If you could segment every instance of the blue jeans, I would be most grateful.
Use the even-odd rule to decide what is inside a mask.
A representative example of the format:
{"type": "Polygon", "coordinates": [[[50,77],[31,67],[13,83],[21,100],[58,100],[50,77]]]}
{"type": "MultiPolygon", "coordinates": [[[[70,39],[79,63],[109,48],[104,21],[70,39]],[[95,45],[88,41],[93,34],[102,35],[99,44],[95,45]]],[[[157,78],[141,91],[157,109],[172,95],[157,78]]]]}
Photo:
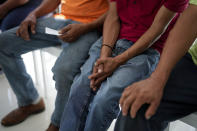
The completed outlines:
{"type": "MultiPolygon", "coordinates": [[[[95,94],[90,88],[90,81],[88,77],[91,73],[95,62],[99,57],[102,43],[102,39],[99,39],[91,48],[89,52],[89,58],[81,68],[81,73],[76,76],[72,85],[68,101],[65,107],[60,127],[60,131],[66,131],[64,130],[73,131],[103,131],[107,130],[111,123],[117,116],[119,112],[119,100],[124,89],[128,86],[137,81],[147,78],[154,70],[159,60],[160,55],[157,51],[153,49],[149,49],[137,56],[129,60],[123,65],[122,65],[114,71],[115,72],[102,83],[100,88],[95,94]]],[[[114,51],[113,49],[113,57],[114,57],[122,53],[134,44],[126,39],[121,39],[117,41],[114,51]]]]}
{"type": "MultiPolygon", "coordinates": [[[[42,1],[43,0],[30,0],[29,2],[12,10],[8,12],[8,14],[1,20],[0,21],[0,30],[4,31],[10,29],[19,25],[25,18],[29,13],[37,7],[39,6],[42,1]]],[[[5,1],[1,2],[2,3],[5,1]]]]}
{"type": "Polygon", "coordinates": [[[169,122],[174,121],[190,114],[197,111],[197,80],[196,82],[197,74],[197,67],[193,62],[192,58],[190,54],[186,54],[176,65],[172,72],[164,89],[164,92],[163,97],[155,115],[149,120],[146,120],[144,116],[145,116],[145,112],[147,109],[148,105],[145,105],[139,110],[135,119],[133,119],[129,116],[122,116],[122,113],[120,114],[116,123],[115,131],[164,131],[165,128],[169,122]]]}
{"type": "Polygon", "coordinates": [[[67,43],[62,41],[56,36],[45,34],[45,27],[52,28],[58,30],[69,24],[74,23],[78,23],[71,20],[59,20],[52,18],[46,18],[38,20],[36,28],[36,35],[30,35],[31,41],[26,41],[21,38],[16,36],[16,32],[17,28],[12,29],[4,32],[0,35],[0,63],[9,82],[17,98],[19,106],[25,106],[30,104],[36,100],[39,96],[37,91],[34,87],[31,77],[27,74],[23,60],[21,57],[22,54],[38,49],[48,47],[60,45],[64,45],[63,50],[57,60],[52,70],[54,74],[54,79],[56,83],[55,85],[57,90],[57,95],[55,105],[55,109],[52,116],[51,120],[54,125],[59,126],[64,106],[67,101],[69,94],[70,87],[75,76],[80,70],[81,65],[84,63],[88,56],[88,52],[91,45],[100,37],[96,31],[87,33],[80,37],[79,39],[72,43],[67,43]]]}

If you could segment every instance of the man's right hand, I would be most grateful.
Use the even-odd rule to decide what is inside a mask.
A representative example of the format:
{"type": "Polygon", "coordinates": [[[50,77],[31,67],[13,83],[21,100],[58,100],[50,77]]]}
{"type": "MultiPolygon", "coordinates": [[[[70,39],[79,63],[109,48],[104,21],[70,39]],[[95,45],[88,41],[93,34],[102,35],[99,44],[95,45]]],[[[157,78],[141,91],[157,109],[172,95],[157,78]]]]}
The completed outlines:
{"type": "Polygon", "coordinates": [[[31,33],[34,34],[36,33],[35,29],[36,25],[36,18],[35,14],[31,13],[32,14],[29,14],[26,18],[20,25],[16,33],[16,34],[18,37],[22,37],[23,39],[28,41],[29,39],[30,41],[29,31],[28,31],[30,28],[31,33]]]}

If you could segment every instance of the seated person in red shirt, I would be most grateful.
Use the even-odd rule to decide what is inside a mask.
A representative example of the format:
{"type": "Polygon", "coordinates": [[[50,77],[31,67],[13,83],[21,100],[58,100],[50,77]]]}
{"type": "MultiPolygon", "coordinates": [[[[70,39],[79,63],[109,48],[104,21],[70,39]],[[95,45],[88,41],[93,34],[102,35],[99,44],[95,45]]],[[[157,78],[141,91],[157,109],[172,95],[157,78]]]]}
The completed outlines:
{"type": "Polygon", "coordinates": [[[167,40],[159,62],[157,67],[153,73],[146,79],[135,83],[127,88],[122,94],[120,102],[122,108],[122,112],[119,117],[117,121],[115,131],[163,131],[169,122],[174,121],[190,114],[197,111],[197,80],[196,82],[197,74],[197,43],[193,44],[188,53],[186,53],[193,42],[196,38],[197,34],[197,0],[190,0],[190,5],[183,13],[178,20],[175,26],[171,32],[167,40]],[[137,97],[137,94],[143,94],[142,97],[137,97]],[[143,105],[147,103],[151,105],[143,105]],[[135,93],[136,95],[132,97],[135,93]],[[130,118],[132,117],[135,118],[135,119],[130,118]]]}
{"type": "Polygon", "coordinates": [[[73,131],[77,129],[87,131],[106,131],[113,119],[115,119],[120,111],[119,106],[119,100],[124,89],[135,82],[147,78],[155,69],[160,58],[160,54],[162,51],[163,45],[178,16],[187,6],[188,0],[153,0],[149,1],[145,0],[111,0],[110,7],[104,26],[103,38],[97,41],[90,49],[89,54],[89,58],[81,68],[81,73],[76,76],[71,88],[69,99],[67,105],[65,106],[63,118],[60,127],[60,131],[68,130],[73,131]]]}

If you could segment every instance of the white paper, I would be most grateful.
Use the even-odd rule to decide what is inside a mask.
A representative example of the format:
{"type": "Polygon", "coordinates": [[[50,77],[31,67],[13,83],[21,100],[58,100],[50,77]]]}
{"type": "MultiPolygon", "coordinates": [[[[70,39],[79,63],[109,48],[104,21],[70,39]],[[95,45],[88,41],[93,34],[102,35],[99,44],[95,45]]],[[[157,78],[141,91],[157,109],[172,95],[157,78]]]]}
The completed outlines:
{"type": "Polygon", "coordinates": [[[60,35],[58,30],[55,30],[47,27],[46,26],[45,31],[46,34],[55,35],[57,36],[60,35]]]}

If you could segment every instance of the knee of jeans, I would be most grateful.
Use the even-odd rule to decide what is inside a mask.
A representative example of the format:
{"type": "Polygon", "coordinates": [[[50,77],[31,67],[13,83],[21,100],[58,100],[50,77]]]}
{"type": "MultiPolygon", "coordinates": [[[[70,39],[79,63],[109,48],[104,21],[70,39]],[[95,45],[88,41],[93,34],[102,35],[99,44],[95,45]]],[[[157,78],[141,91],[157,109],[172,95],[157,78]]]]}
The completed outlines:
{"type": "Polygon", "coordinates": [[[118,100],[114,99],[112,95],[111,97],[110,95],[106,93],[106,95],[104,92],[104,94],[96,96],[94,99],[94,100],[90,108],[94,110],[97,109],[101,111],[99,112],[106,112],[106,117],[107,115],[107,114],[111,114],[107,116],[109,116],[113,118],[117,117],[117,116],[119,112],[120,111],[119,106],[118,100]]]}
{"type": "Polygon", "coordinates": [[[74,72],[72,68],[72,66],[68,61],[67,63],[59,64],[61,63],[56,63],[52,69],[53,74],[53,78],[56,82],[60,83],[64,84],[62,83],[67,83],[71,82],[74,78],[74,72]]]}
{"type": "Polygon", "coordinates": [[[0,50],[6,51],[5,50],[7,49],[8,52],[10,50],[8,50],[10,44],[7,43],[11,41],[12,43],[13,41],[16,36],[17,35],[13,33],[17,30],[14,28],[12,30],[6,31],[1,33],[0,36],[0,50]]]}

